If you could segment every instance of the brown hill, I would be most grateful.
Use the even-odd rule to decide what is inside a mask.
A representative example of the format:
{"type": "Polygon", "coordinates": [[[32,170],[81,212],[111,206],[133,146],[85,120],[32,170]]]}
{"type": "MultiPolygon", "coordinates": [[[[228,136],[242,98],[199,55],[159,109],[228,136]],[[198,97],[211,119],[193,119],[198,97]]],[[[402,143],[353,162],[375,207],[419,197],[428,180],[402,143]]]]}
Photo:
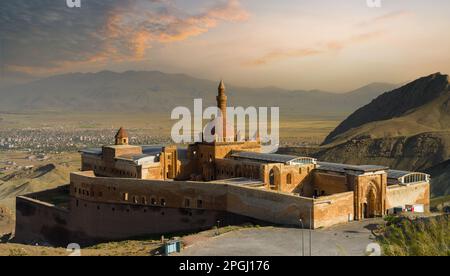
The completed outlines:
{"type": "Polygon", "coordinates": [[[433,176],[431,190],[432,196],[450,195],[450,160],[448,160],[444,162],[430,168],[426,170],[426,174],[427,173],[433,176]]]}
{"type": "Polygon", "coordinates": [[[404,136],[410,136],[425,132],[429,132],[447,130],[450,128],[450,89],[448,76],[437,73],[432,75],[418,79],[400,88],[384,94],[380,96],[367,105],[359,109],[342,122],[324,141],[323,145],[335,145],[359,136],[374,138],[404,136]]]}
{"type": "Polygon", "coordinates": [[[362,137],[348,140],[347,142],[339,144],[333,147],[323,148],[315,154],[318,159],[333,162],[342,162],[352,164],[374,164],[385,165],[400,170],[423,171],[448,159],[450,152],[450,132],[428,132],[410,136],[385,137],[379,138],[362,137]]]}
{"type": "Polygon", "coordinates": [[[432,188],[434,196],[442,196],[450,193],[450,184],[448,180],[449,165],[444,162],[450,158],[450,88],[448,76],[438,73],[418,79],[400,88],[384,94],[380,96],[367,105],[359,109],[342,122],[325,140],[321,148],[314,152],[314,156],[321,160],[354,164],[377,164],[389,166],[394,169],[429,172],[432,177],[432,188]]]}

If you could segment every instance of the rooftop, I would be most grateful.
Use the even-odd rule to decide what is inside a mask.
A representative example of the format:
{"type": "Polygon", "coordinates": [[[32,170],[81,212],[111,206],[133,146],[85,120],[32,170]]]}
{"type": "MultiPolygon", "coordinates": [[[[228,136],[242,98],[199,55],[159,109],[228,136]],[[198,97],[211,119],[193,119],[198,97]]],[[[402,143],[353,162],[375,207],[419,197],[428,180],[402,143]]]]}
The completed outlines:
{"type": "Polygon", "coordinates": [[[410,174],[412,173],[408,171],[394,170],[389,170],[388,173],[388,178],[397,179],[405,176],[410,174]]]}
{"type": "Polygon", "coordinates": [[[243,186],[256,187],[260,187],[265,185],[264,182],[263,182],[259,180],[254,180],[247,178],[231,178],[233,179],[218,180],[211,183],[222,184],[226,184],[243,186]]]}
{"type": "Polygon", "coordinates": [[[365,173],[370,172],[374,172],[379,171],[388,170],[389,168],[385,166],[371,165],[352,165],[336,163],[324,162],[317,162],[318,166],[317,169],[319,170],[323,170],[339,172],[344,173],[347,171],[357,171],[365,173]]]}
{"type": "Polygon", "coordinates": [[[102,148],[88,148],[84,149],[79,151],[79,152],[84,154],[95,155],[99,156],[102,155],[102,148]]]}
{"type": "MultiPolygon", "coordinates": [[[[115,149],[135,147],[141,147],[142,149],[143,154],[148,155],[155,156],[161,153],[163,149],[163,146],[157,145],[145,145],[141,146],[125,145],[112,145],[107,147],[115,148],[115,149]]],[[[100,156],[102,155],[102,148],[88,148],[78,151],[81,153],[100,156]]]]}
{"type": "Polygon", "coordinates": [[[389,170],[388,173],[388,182],[393,183],[401,183],[405,184],[417,182],[429,181],[430,175],[429,175],[425,173],[417,172],[413,172],[397,170],[389,170]]]}
{"type": "Polygon", "coordinates": [[[106,147],[104,148],[120,149],[127,149],[136,148],[140,148],[140,146],[134,145],[108,145],[103,147],[106,147]]]}
{"type": "Polygon", "coordinates": [[[142,148],[143,153],[149,155],[157,155],[161,153],[163,149],[163,146],[157,145],[143,145],[142,148]]]}
{"type": "Polygon", "coordinates": [[[117,158],[132,161],[138,161],[144,158],[151,157],[155,157],[154,155],[142,154],[128,154],[126,155],[122,155],[117,157],[117,158]]]}
{"type": "Polygon", "coordinates": [[[272,163],[282,163],[287,164],[285,163],[293,162],[297,160],[302,159],[302,157],[294,156],[290,155],[272,154],[262,153],[238,151],[231,153],[231,157],[241,159],[246,159],[263,162],[272,163]]]}

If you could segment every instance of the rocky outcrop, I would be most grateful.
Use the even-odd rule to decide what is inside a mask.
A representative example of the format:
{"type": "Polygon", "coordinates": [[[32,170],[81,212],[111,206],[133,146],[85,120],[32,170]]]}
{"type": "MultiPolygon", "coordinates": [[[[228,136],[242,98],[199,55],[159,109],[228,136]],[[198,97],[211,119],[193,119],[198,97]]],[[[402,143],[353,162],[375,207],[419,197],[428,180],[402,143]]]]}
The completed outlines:
{"type": "Polygon", "coordinates": [[[450,195],[450,160],[447,160],[443,162],[424,171],[432,176],[431,191],[432,196],[439,196],[450,195]]]}
{"type": "Polygon", "coordinates": [[[0,179],[0,180],[5,182],[8,181],[20,179],[32,179],[41,177],[46,174],[56,169],[56,166],[53,164],[46,164],[48,165],[41,166],[37,168],[23,168],[20,170],[12,173],[1,178],[0,179]]]}
{"type": "Polygon", "coordinates": [[[441,133],[425,133],[410,137],[400,137],[373,139],[363,137],[358,139],[354,139],[331,148],[325,148],[315,154],[318,159],[333,162],[340,162],[354,164],[373,164],[386,165],[392,168],[404,170],[417,171],[423,171],[448,159],[450,148],[449,138],[450,134],[446,132],[441,133]]]}
{"type": "Polygon", "coordinates": [[[450,158],[450,92],[449,79],[447,75],[438,73],[418,79],[400,88],[384,94],[380,96],[367,105],[356,111],[340,124],[325,140],[320,150],[313,155],[320,160],[356,164],[376,164],[388,166],[393,169],[428,172],[432,177],[432,193],[436,196],[448,194],[450,190],[449,174],[445,171],[450,169],[444,162],[450,158]]]}
{"type": "MultiPolygon", "coordinates": [[[[333,143],[338,137],[346,132],[370,123],[387,120],[404,116],[429,103],[442,96],[449,97],[450,93],[449,82],[448,76],[438,73],[421,78],[400,88],[384,94],[380,96],[367,105],[359,109],[342,122],[336,129],[327,136],[323,144],[325,145],[333,143]]],[[[447,108],[435,107],[441,111],[449,114],[448,101],[443,104],[447,104],[447,108]]]]}

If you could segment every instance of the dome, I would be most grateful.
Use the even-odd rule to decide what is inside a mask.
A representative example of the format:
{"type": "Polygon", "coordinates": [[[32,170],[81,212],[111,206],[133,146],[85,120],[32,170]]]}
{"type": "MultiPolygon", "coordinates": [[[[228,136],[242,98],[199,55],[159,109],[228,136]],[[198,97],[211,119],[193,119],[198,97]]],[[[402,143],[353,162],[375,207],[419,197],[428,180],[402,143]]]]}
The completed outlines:
{"type": "Polygon", "coordinates": [[[124,138],[128,137],[128,134],[126,130],[122,127],[121,127],[117,133],[115,137],[118,138],[124,138]]]}

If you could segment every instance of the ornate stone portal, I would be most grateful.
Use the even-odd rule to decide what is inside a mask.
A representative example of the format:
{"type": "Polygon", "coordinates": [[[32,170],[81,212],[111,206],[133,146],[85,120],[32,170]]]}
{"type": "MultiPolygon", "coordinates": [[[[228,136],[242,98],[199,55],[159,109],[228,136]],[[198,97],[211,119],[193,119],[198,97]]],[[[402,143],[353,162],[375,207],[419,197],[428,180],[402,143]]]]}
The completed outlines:
{"type": "Polygon", "coordinates": [[[354,172],[350,171],[348,176],[354,184],[354,188],[355,220],[361,220],[367,218],[371,218],[384,216],[386,213],[386,203],[385,203],[387,184],[387,175],[386,171],[363,172],[364,171],[354,172]]]}

